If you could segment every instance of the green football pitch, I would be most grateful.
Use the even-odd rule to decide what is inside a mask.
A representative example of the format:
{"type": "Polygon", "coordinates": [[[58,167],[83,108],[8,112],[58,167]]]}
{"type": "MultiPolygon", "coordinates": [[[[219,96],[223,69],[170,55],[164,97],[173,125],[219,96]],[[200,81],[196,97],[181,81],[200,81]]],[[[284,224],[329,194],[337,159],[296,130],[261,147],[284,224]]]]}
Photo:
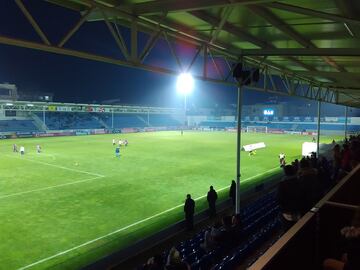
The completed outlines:
{"type": "MultiPolygon", "coordinates": [[[[235,174],[236,144],[236,134],[221,132],[185,132],[183,136],[178,132],[147,133],[23,139],[1,140],[0,146],[0,269],[77,269],[113,251],[127,246],[183,218],[182,206],[187,193],[191,193],[196,200],[196,210],[200,211],[206,207],[204,196],[211,184],[219,191],[221,199],[227,197],[228,187],[235,174]],[[128,139],[130,145],[121,148],[121,158],[115,158],[115,149],[111,142],[113,138],[128,139]],[[26,153],[23,157],[11,151],[13,143],[25,146],[26,153]],[[39,143],[44,151],[37,155],[35,147],[39,143]]],[[[243,144],[265,142],[266,148],[257,151],[257,155],[249,156],[243,151],[241,165],[242,180],[241,189],[246,190],[276,174],[280,173],[278,157],[280,152],[285,152],[288,161],[300,156],[302,143],[311,140],[310,136],[246,133],[242,135],[243,144]]],[[[322,142],[331,141],[334,137],[322,137],[322,142]]]]}

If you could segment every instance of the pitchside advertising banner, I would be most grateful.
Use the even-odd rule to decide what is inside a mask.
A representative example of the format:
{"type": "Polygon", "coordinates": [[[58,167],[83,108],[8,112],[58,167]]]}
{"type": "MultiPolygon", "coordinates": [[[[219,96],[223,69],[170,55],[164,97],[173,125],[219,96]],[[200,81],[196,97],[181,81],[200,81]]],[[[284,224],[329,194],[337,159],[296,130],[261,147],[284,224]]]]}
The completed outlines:
{"type": "Polygon", "coordinates": [[[258,143],[246,145],[243,146],[243,150],[247,152],[263,148],[267,147],[266,146],[264,142],[260,142],[258,143]]]}

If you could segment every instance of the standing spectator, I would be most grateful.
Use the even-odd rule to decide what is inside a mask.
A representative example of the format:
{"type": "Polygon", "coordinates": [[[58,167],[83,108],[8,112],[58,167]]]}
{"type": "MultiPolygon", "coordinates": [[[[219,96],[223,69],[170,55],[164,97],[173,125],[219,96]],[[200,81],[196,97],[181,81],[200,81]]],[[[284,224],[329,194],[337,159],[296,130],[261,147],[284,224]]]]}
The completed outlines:
{"type": "Polygon", "coordinates": [[[232,205],[235,206],[236,198],[236,183],[233,179],[232,181],[229,192],[229,196],[232,200],[232,205]]]}
{"type": "Polygon", "coordinates": [[[217,197],[218,199],[217,193],[214,189],[213,186],[210,186],[210,189],[207,194],[207,199],[209,206],[209,211],[210,217],[212,217],[216,216],[216,203],[217,197]]]}
{"type": "Polygon", "coordinates": [[[339,171],[341,167],[341,156],[340,145],[338,144],[336,144],[333,149],[333,163],[334,171],[333,178],[336,182],[338,179],[338,177],[339,171]]]}
{"type": "Polygon", "coordinates": [[[195,205],[195,201],[192,199],[190,194],[187,194],[187,196],[184,207],[185,216],[186,226],[187,230],[192,230],[193,228],[193,220],[195,205]]]}
{"type": "Polygon", "coordinates": [[[297,178],[295,168],[291,165],[287,165],[283,167],[285,175],[281,181],[278,186],[278,198],[283,220],[284,227],[287,229],[291,227],[295,223],[298,221],[301,216],[301,214],[306,206],[301,205],[304,203],[303,198],[303,189],[300,184],[297,178]]]}
{"type": "Polygon", "coordinates": [[[18,152],[18,148],[16,144],[13,144],[13,152],[18,152]]]}
{"type": "Polygon", "coordinates": [[[342,154],[341,167],[343,170],[347,172],[350,171],[350,155],[351,153],[348,144],[344,144],[343,146],[343,150],[341,154],[342,154]]]}

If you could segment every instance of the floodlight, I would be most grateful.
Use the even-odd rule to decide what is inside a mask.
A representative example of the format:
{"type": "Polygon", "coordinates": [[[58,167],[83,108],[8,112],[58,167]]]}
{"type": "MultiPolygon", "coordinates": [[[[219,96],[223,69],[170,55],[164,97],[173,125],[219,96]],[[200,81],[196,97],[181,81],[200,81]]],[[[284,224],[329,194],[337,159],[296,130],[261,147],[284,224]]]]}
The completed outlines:
{"type": "Polygon", "coordinates": [[[6,103],[6,106],[13,106],[13,103],[6,103]]]}
{"type": "Polygon", "coordinates": [[[178,76],[177,83],[177,89],[178,93],[180,93],[186,96],[188,94],[192,92],[194,86],[194,82],[193,78],[190,73],[182,73],[178,76]]]}
{"type": "Polygon", "coordinates": [[[32,104],[27,104],[27,106],[31,107],[35,106],[32,104]]]}

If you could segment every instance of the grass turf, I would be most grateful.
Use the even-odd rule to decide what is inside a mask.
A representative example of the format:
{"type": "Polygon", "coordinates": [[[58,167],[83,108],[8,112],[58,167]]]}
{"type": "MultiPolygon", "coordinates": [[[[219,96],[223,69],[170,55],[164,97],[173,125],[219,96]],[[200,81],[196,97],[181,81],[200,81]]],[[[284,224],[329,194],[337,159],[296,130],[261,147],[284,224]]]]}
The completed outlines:
{"type": "MultiPolygon", "coordinates": [[[[182,207],[186,193],[191,193],[193,198],[197,198],[197,212],[207,206],[203,196],[207,192],[209,185],[214,185],[215,189],[223,189],[220,197],[225,199],[228,191],[227,187],[235,176],[236,134],[220,132],[185,132],[182,137],[179,132],[158,132],[150,133],[44,138],[5,140],[0,144],[0,255],[0,269],[75,269],[103,256],[115,249],[122,248],[183,218],[182,207]],[[121,148],[121,159],[116,158],[111,138],[127,138],[130,146],[121,148]],[[24,145],[27,152],[24,157],[12,152],[12,143],[24,145]],[[36,143],[43,147],[43,153],[37,154],[35,150],[36,143]]],[[[300,155],[302,142],[312,140],[307,136],[294,135],[242,134],[243,145],[264,141],[268,148],[257,151],[256,155],[249,157],[246,153],[242,152],[242,190],[249,188],[260,181],[264,181],[264,177],[278,173],[278,153],[285,152],[289,161],[300,155]]],[[[334,138],[323,137],[322,141],[330,141],[334,138]]]]}

